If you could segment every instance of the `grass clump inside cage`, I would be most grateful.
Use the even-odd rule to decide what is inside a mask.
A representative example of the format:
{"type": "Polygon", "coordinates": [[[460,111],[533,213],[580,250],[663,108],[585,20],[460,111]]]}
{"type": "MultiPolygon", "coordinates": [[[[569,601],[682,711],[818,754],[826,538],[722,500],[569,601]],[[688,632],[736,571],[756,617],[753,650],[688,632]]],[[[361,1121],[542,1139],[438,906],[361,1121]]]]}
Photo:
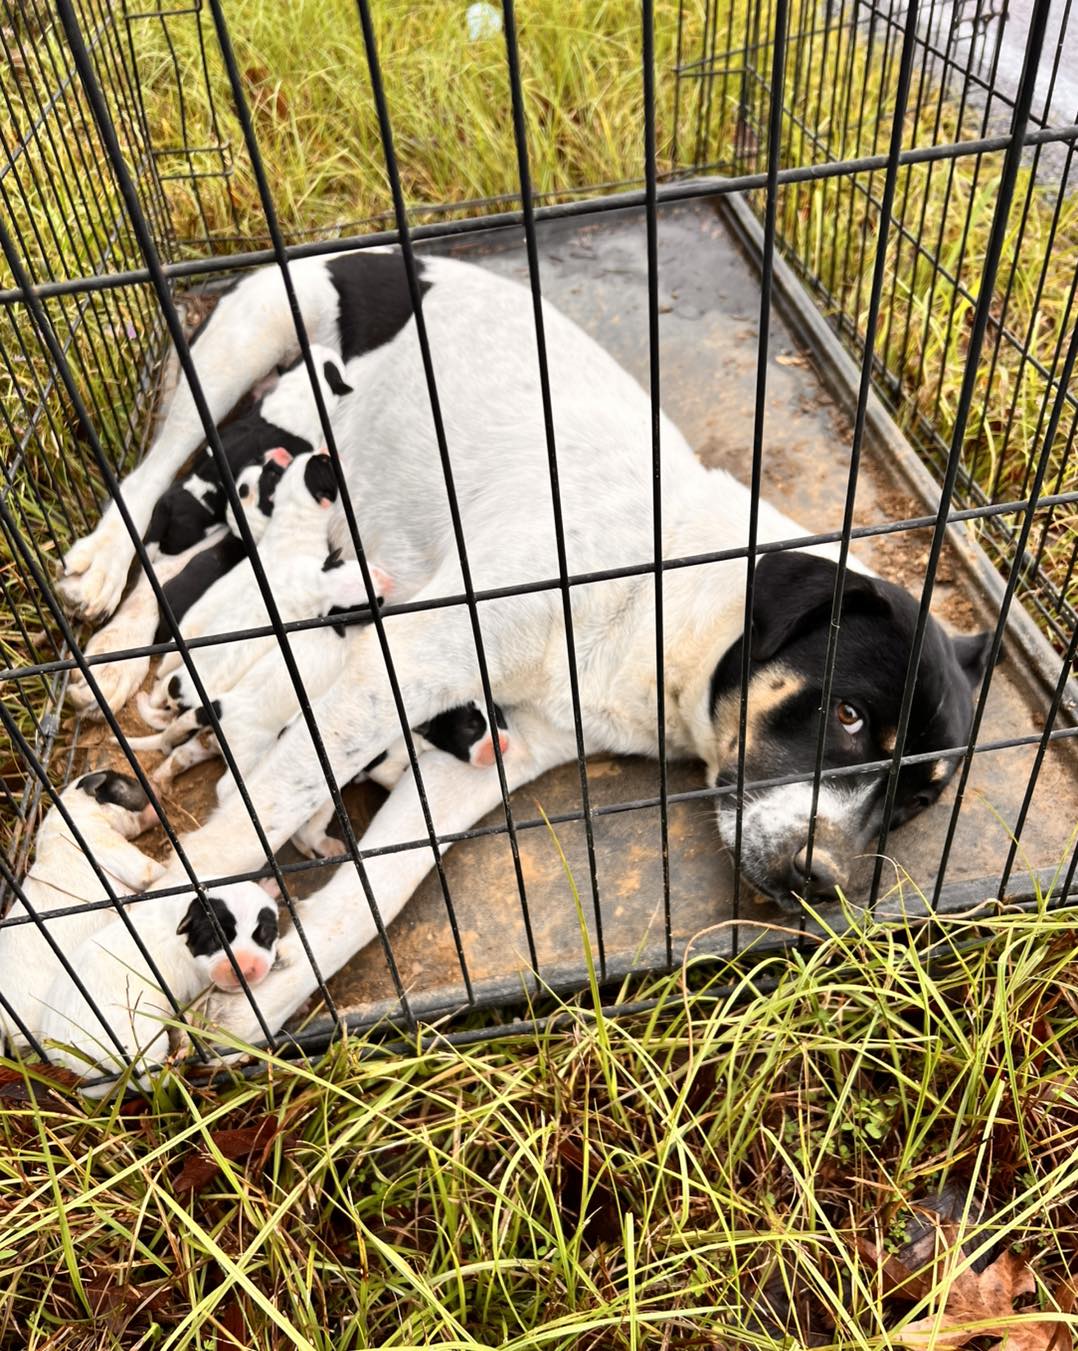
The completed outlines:
{"type": "Polygon", "coordinates": [[[271,1076],[210,1093],[174,1079],[126,1105],[90,1114],[61,1082],[5,1072],[0,1088],[0,1235],[5,1275],[0,1301],[0,1345],[70,1349],[92,1345],[345,1348],[372,1346],[635,1347],[901,1344],[904,1324],[939,1313],[964,1258],[937,1271],[923,1297],[892,1297],[863,1244],[899,1253],[909,1225],[934,1226],[925,1204],[939,1197],[953,1228],[939,1233],[968,1256],[1024,1253],[1038,1284],[1013,1325],[1065,1308],[1078,1222],[1078,976],[1068,914],[1040,913],[941,919],[930,934],[862,924],[796,954],[774,955],[748,975],[702,963],[623,993],[656,1000],[652,1012],[614,1021],[587,999],[538,1032],[452,1048],[437,1041],[385,1050],[369,1039],[342,1043],[317,1067],[271,1063],[271,1076]]]}

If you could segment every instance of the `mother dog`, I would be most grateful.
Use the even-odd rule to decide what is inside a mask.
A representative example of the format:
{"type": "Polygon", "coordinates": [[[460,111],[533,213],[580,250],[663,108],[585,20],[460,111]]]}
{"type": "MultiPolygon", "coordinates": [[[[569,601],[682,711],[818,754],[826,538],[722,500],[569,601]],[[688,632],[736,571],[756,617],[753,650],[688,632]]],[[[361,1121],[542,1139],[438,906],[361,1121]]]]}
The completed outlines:
{"type": "MultiPolygon", "coordinates": [[[[366,553],[394,578],[394,602],[459,595],[463,585],[414,318],[399,253],[368,251],[294,263],[292,273],[310,339],[340,350],[353,391],[338,406],[334,427],[366,553]]],[[[515,587],[558,575],[551,493],[530,296],[522,288],[467,263],[436,258],[420,263],[423,306],[474,587],[515,587]]],[[[574,574],[641,564],[652,554],[650,402],[639,386],[606,352],[551,305],[544,307],[568,567],[574,574]]],[[[811,772],[835,569],[823,550],[763,555],[758,564],[752,627],[747,765],[749,781],[811,772]]],[[[739,559],[667,571],[663,576],[667,754],[702,759],[710,783],[730,782],[737,755],[737,712],[746,568],[739,559]]],[[[573,587],[572,606],[585,740],[588,752],[656,754],[655,577],[640,575],[573,587]]],[[[505,770],[512,788],[576,756],[560,593],[549,589],[482,602],[478,613],[494,696],[510,711],[516,739],[505,770]]],[[[773,896],[834,893],[879,827],[885,775],[869,773],[823,781],[812,877],[804,876],[810,784],[748,791],[744,818],[742,867],[750,883],[773,896]]],[[[881,761],[891,751],[917,607],[906,592],[859,570],[849,574],[827,732],[827,766],[881,761]]],[[[249,276],[223,299],[191,349],[211,412],[217,420],[264,374],[295,356],[298,346],[278,271],[267,269],[249,276]]],[[[458,605],[388,616],[386,632],[412,727],[472,698],[480,684],[469,614],[458,605]]],[[[751,495],[728,474],[703,467],[672,422],[661,418],[663,554],[669,558],[745,546],[751,495]]],[[[335,775],[343,783],[401,733],[375,635],[366,634],[346,675],[314,708],[335,775]]],[[[912,712],[908,752],[934,752],[962,744],[969,726],[971,685],[982,675],[988,635],[953,640],[930,622],[912,712]]],[[[303,722],[291,726],[247,784],[271,846],[281,846],[323,802],[327,787],[303,722]]],[[[327,977],[374,935],[374,926],[354,869],[345,865],[302,909],[306,936],[327,977]]],[[[133,549],[112,506],[95,532],[69,551],[63,588],[69,604],[89,616],[106,615],[119,601],[133,549]]],[[[123,484],[125,502],[139,527],[204,434],[187,387],[181,383],[151,454],[123,484]]],[[[501,800],[497,774],[434,751],[423,758],[423,777],[438,832],[463,831],[501,800]]],[[[205,879],[258,867],[264,860],[243,804],[234,796],[182,843],[205,879]]],[[[383,922],[396,915],[432,863],[425,848],[380,856],[366,865],[383,922]]],[[[258,989],[269,1025],[278,1027],[316,988],[294,936],[281,942],[282,963],[258,989]]],[[[401,781],[361,842],[365,848],[426,837],[411,774],[401,781]]],[[[955,764],[943,758],[903,768],[898,789],[898,822],[936,800],[955,764]]],[[[220,995],[211,1014],[239,1035],[254,1036],[257,1027],[244,1002],[220,995]]],[[[764,501],[759,504],[759,539],[768,542],[807,533],[764,501]]],[[[735,811],[728,795],[717,810],[720,836],[732,844],[735,811]]],[[[342,518],[335,542],[349,546],[342,518]]]]}

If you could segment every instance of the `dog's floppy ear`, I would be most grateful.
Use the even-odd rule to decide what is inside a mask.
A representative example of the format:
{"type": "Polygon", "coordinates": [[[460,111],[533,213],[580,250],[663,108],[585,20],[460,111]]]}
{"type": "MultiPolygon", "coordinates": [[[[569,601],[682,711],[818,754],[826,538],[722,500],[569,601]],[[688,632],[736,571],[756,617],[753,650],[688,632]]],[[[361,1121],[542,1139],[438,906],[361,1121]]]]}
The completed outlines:
{"type": "MultiPolygon", "coordinates": [[[[973,635],[958,635],[952,639],[953,647],[960,666],[966,676],[972,690],[976,690],[982,681],[987,668],[994,636],[992,630],[973,635]]],[[[1005,654],[1002,643],[996,659],[996,664],[1002,661],[1005,654]]]]}
{"type": "Polygon", "coordinates": [[[291,463],[293,456],[285,447],[278,446],[265,453],[263,460],[263,465],[273,463],[282,469],[286,468],[291,463]]]}
{"type": "Polygon", "coordinates": [[[330,360],[325,360],[323,368],[324,377],[329,388],[334,395],[340,397],[353,391],[353,386],[346,383],[336,363],[330,360]]]}
{"type": "MultiPolygon", "coordinates": [[[[751,654],[754,661],[767,661],[797,637],[809,631],[825,620],[832,607],[837,567],[831,560],[796,551],[780,551],[763,555],[757,562],[753,594],[751,654]]],[[[843,613],[851,610],[889,612],[889,602],[870,577],[849,570],[844,578],[843,613]]]]}
{"type": "Polygon", "coordinates": [[[195,908],[198,904],[197,899],[192,901],[182,917],[177,927],[176,931],[177,935],[183,935],[189,932],[193,921],[195,908]]]}

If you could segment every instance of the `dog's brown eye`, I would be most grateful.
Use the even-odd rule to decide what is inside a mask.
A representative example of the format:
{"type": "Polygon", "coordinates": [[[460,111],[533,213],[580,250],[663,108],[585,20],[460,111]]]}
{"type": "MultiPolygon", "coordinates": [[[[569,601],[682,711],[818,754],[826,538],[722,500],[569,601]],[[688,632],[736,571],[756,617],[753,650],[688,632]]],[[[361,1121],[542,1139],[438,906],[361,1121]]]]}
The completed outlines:
{"type": "Polygon", "coordinates": [[[836,715],[840,723],[849,735],[855,735],[861,730],[864,724],[864,719],[860,711],[848,703],[840,702],[837,706],[836,715]]]}

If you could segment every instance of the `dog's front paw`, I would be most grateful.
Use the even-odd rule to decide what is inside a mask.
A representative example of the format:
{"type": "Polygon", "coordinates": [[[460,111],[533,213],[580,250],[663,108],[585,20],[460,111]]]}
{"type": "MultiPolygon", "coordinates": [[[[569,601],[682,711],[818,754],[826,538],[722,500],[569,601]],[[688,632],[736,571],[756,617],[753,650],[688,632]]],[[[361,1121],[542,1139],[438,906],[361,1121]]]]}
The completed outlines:
{"type": "Polygon", "coordinates": [[[114,507],[110,507],[95,530],[73,546],[64,557],[64,574],[57,584],[57,591],[66,609],[74,615],[93,621],[105,618],[115,610],[122,596],[134,550],[123,521],[114,507]]]}

